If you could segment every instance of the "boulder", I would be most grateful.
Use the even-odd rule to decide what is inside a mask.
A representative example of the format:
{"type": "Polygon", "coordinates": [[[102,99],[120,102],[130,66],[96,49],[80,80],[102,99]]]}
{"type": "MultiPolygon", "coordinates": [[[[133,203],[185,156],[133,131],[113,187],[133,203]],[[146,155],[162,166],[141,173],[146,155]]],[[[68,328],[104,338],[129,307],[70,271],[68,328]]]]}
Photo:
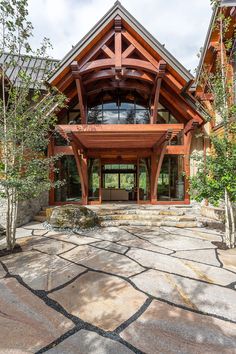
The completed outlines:
{"type": "Polygon", "coordinates": [[[83,229],[92,228],[99,225],[99,221],[97,215],[91,210],[83,206],[77,205],[65,205],[59,206],[54,208],[48,209],[46,213],[48,223],[54,228],[71,229],[75,229],[79,228],[83,229]]]}

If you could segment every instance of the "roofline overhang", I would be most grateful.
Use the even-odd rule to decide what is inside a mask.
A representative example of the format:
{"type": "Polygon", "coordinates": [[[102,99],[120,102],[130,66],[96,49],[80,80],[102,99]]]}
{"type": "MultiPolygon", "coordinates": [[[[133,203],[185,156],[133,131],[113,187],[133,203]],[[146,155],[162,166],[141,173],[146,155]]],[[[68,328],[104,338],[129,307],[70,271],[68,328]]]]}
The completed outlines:
{"type": "Polygon", "coordinates": [[[172,68],[187,82],[194,79],[194,77],[179,61],[175,59],[173,55],[143,27],[125,8],[121,5],[119,1],[116,1],[112,8],[108,11],[94,27],[79,41],[75,47],[71,49],[67,55],[62,59],[59,66],[48,80],[51,85],[58,75],[70,64],[74,57],[78,56],[81,51],[97,36],[99,32],[105,28],[111,21],[114,18],[118,15],[122,17],[128,24],[136,30],[138,34],[142,36],[144,39],[172,68]]]}
{"type": "Polygon", "coordinates": [[[204,62],[206,55],[210,42],[213,29],[213,26],[217,17],[217,15],[219,7],[217,6],[214,7],[212,15],[210,22],[203,48],[200,59],[199,64],[197,68],[197,72],[196,76],[195,87],[197,87],[199,82],[201,72],[202,72],[204,62]]]}
{"type": "Polygon", "coordinates": [[[210,42],[214,24],[216,20],[219,9],[223,7],[232,7],[236,6],[236,1],[234,0],[229,3],[225,4],[221,2],[220,4],[214,7],[212,15],[204,44],[204,46],[201,55],[198,67],[197,66],[197,71],[195,85],[197,88],[199,81],[201,72],[202,72],[204,62],[206,55],[210,42]]]}

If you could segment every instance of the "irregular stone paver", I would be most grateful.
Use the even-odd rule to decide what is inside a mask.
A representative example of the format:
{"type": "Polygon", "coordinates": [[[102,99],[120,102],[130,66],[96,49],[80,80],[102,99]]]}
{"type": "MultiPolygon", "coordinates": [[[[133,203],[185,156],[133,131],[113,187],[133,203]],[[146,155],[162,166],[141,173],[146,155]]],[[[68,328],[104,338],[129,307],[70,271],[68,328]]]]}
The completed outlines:
{"type": "Polygon", "coordinates": [[[196,354],[202,353],[207,354],[232,354],[236,353],[236,325],[228,322],[206,316],[201,315],[162,303],[158,301],[154,301],[141,317],[140,317],[126,329],[121,333],[121,337],[145,353],[150,354],[158,353],[179,354],[187,353],[196,354]]]}
{"type": "Polygon", "coordinates": [[[154,237],[151,240],[154,244],[172,249],[176,251],[183,250],[193,250],[198,249],[213,248],[214,250],[215,246],[212,243],[206,240],[190,238],[188,237],[177,235],[168,234],[165,234],[154,237]]]}
{"type": "Polygon", "coordinates": [[[191,228],[179,229],[172,227],[164,227],[160,229],[164,229],[166,232],[171,233],[175,235],[179,235],[187,237],[195,238],[200,239],[211,241],[222,241],[222,232],[220,231],[208,229],[198,228],[191,228]]]}
{"type": "MultiPolygon", "coordinates": [[[[54,335],[54,329],[51,324],[53,335],[47,343],[47,336],[41,341],[43,330],[39,329],[39,347],[29,344],[35,339],[34,324],[21,315],[23,321],[34,328],[25,333],[14,325],[3,322],[0,311],[0,352],[18,354],[37,352],[37,349],[45,350],[45,344],[54,343],[49,352],[61,354],[84,352],[89,354],[130,353],[129,349],[116,341],[119,333],[131,344],[146,353],[201,354],[236,353],[235,339],[236,325],[225,320],[221,321],[215,317],[236,321],[235,299],[236,289],[236,272],[232,272],[235,262],[235,252],[218,250],[210,241],[221,241],[221,234],[208,229],[181,229],[170,227],[153,228],[143,227],[113,227],[90,230],[77,234],[45,230],[42,224],[33,223],[22,227],[19,232],[20,236],[17,242],[21,244],[23,252],[0,258],[12,274],[19,275],[26,284],[33,289],[45,290],[49,292],[28,293],[43,305],[42,316],[32,310],[31,319],[40,319],[40,326],[44,322],[47,331],[48,321],[41,317],[50,310],[60,316],[60,311],[68,311],[68,316],[77,316],[85,321],[79,333],[69,332],[62,338],[60,333],[54,335]],[[21,336],[19,348],[6,348],[2,346],[1,335],[7,333],[1,330],[1,326],[21,336]],[[153,301],[152,305],[148,307],[149,302],[145,302],[150,295],[163,301],[153,301]],[[103,337],[101,329],[108,331],[107,335],[110,339],[103,337]],[[24,237],[25,232],[34,235],[24,237]],[[43,294],[45,303],[39,299],[43,294]],[[209,315],[197,314],[192,310],[209,315]],[[118,328],[122,332],[112,332],[118,328]],[[189,310],[180,310],[180,306],[189,310]],[[173,305],[168,306],[165,301],[173,305]],[[219,259],[224,265],[223,269],[219,259]]],[[[18,298],[14,306],[18,306],[25,313],[27,299],[18,298]]],[[[0,267],[0,279],[5,276],[5,271],[0,267]]],[[[11,290],[14,296],[15,287],[11,286],[11,290]]],[[[2,278],[0,282],[4,282],[10,278],[2,278]]]]}
{"type": "Polygon", "coordinates": [[[50,232],[45,236],[52,238],[56,240],[60,240],[62,241],[69,242],[76,245],[84,245],[99,241],[95,238],[89,237],[73,234],[57,233],[54,231],[51,232],[50,232]]]}
{"type": "Polygon", "coordinates": [[[31,236],[32,234],[32,229],[18,228],[16,231],[16,239],[27,237],[27,236],[31,236]]]}
{"type": "Polygon", "coordinates": [[[220,285],[228,285],[236,281],[235,274],[222,268],[214,267],[200,263],[193,262],[186,260],[180,259],[166,255],[157,255],[152,252],[144,250],[136,249],[132,249],[126,254],[133,259],[137,260],[142,266],[147,267],[153,268],[158,270],[170,273],[205,281],[210,283],[214,283],[220,285]]]}
{"type": "Polygon", "coordinates": [[[104,249],[115,252],[122,254],[124,254],[128,249],[128,247],[124,246],[114,243],[107,241],[100,241],[92,244],[95,246],[99,248],[104,249]]]}
{"type": "Polygon", "coordinates": [[[27,224],[22,226],[21,228],[35,230],[43,230],[48,231],[44,226],[44,224],[42,223],[40,223],[36,221],[33,221],[27,224]]]}
{"type": "Polygon", "coordinates": [[[75,248],[68,252],[64,253],[61,257],[93,269],[103,271],[109,273],[128,277],[141,272],[145,269],[139,265],[134,261],[128,258],[124,255],[122,255],[103,250],[99,250],[91,246],[85,245],[87,246],[79,246],[75,248]]]}
{"type": "Polygon", "coordinates": [[[49,255],[40,253],[36,251],[31,251],[27,252],[19,253],[12,256],[7,256],[0,259],[7,267],[9,272],[15,275],[19,275],[27,285],[34,289],[41,290],[49,291],[69,281],[86,270],[86,269],[75,264],[69,262],[65,260],[61,259],[56,256],[49,255]]]}
{"type": "Polygon", "coordinates": [[[18,242],[18,243],[22,248],[24,250],[35,250],[49,254],[53,255],[60,254],[69,250],[75,247],[75,245],[73,244],[68,243],[52,239],[41,237],[35,237],[37,236],[33,237],[21,238],[18,242]]]}
{"type": "Polygon", "coordinates": [[[188,308],[223,317],[236,322],[236,304],[234,299],[236,298],[236,291],[219,286],[196,281],[178,276],[152,270],[151,270],[131,278],[132,280],[138,288],[153,296],[164,299],[170,302],[188,307],[188,308]]]}
{"type": "Polygon", "coordinates": [[[144,294],[136,290],[127,282],[117,277],[94,272],[89,272],[83,275],[68,286],[49,295],[49,297],[55,300],[59,303],[69,312],[85,321],[97,326],[105,330],[110,331],[114,330],[138,311],[147,298],[144,294]]]}
{"type": "Polygon", "coordinates": [[[117,227],[106,227],[108,228],[97,229],[91,231],[87,231],[81,232],[81,235],[85,235],[93,237],[98,239],[115,242],[123,240],[131,240],[135,239],[135,237],[124,230],[117,227]]]}
{"type": "Polygon", "coordinates": [[[155,252],[165,254],[170,254],[174,251],[161,247],[160,247],[148,242],[149,241],[142,240],[137,238],[136,240],[123,241],[119,241],[119,244],[126,245],[133,248],[140,248],[145,250],[149,250],[155,252]]]}
{"type": "Polygon", "coordinates": [[[91,332],[84,330],[82,330],[67,339],[66,340],[47,352],[49,354],[87,354],[85,353],[94,354],[130,354],[134,352],[118,342],[112,340],[108,338],[105,338],[93,332],[91,332]]]}
{"type": "Polygon", "coordinates": [[[32,230],[32,235],[37,236],[43,236],[47,234],[49,232],[46,230],[32,230]]]}
{"type": "MultiPolygon", "coordinates": [[[[2,265],[0,263],[0,279],[4,277],[5,277],[6,273],[2,265]]],[[[1,261],[1,257],[0,259],[1,261]]]]}
{"type": "Polygon", "coordinates": [[[33,353],[52,342],[69,330],[75,326],[70,320],[51,308],[45,305],[45,303],[21,285],[14,279],[2,279],[0,282],[0,311],[1,315],[0,320],[0,352],[5,354],[10,353],[33,353]]]}
{"type": "Polygon", "coordinates": [[[222,263],[224,267],[224,268],[229,269],[234,272],[235,272],[235,278],[236,276],[236,248],[232,249],[226,250],[217,250],[218,255],[220,260],[222,263]]]}
{"type": "Polygon", "coordinates": [[[186,259],[190,260],[207,264],[220,267],[220,262],[217,260],[215,250],[208,249],[206,250],[201,250],[181,251],[177,251],[174,256],[179,258],[186,259]]]}
{"type": "Polygon", "coordinates": [[[153,238],[155,236],[164,235],[169,233],[163,229],[157,227],[153,229],[154,228],[143,226],[144,227],[132,226],[126,226],[122,228],[132,235],[136,235],[141,237],[145,239],[153,238]]]}

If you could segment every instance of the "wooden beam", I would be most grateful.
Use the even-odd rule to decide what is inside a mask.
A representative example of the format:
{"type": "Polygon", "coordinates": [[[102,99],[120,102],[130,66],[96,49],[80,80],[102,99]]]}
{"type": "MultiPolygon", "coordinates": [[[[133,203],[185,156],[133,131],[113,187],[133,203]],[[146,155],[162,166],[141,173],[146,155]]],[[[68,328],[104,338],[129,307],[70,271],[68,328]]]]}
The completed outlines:
{"type": "Polygon", "coordinates": [[[153,113],[152,111],[151,123],[156,125],[157,119],[158,110],[160,93],[162,78],[164,77],[166,69],[167,64],[166,63],[163,59],[159,62],[158,71],[159,76],[157,76],[156,81],[156,86],[154,100],[153,113]]]}
{"type": "Polygon", "coordinates": [[[86,187],[86,183],[84,173],[82,166],[81,159],[81,155],[79,155],[77,145],[74,139],[74,134],[70,135],[71,139],[70,141],[73,151],[76,162],[77,168],[81,183],[82,194],[82,198],[83,204],[87,204],[87,200],[88,196],[86,187]]]}
{"type": "Polygon", "coordinates": [[[80,75],[78,75],[78,64],[77,62],[73,62],[71,65],[72,75],[76,76],[75,80],[76,84],[77,91],[79,102],[80,112],[81,116],[81,120],[82,124],[86,124],[87,122],[87,111],[85,103],[85,97],[82,79],[80,75]],[[74,74],[75,73],[77,74],[74,74]]]}
{"type": "Polygon", "coordinates": [[[146,70],[147,71],[152,73],[157,74],[158,71],[157,70],[155,66],[154,67],[152,63],[139,59],[127,58],[126,58],[122,60],[122,65],[125,67],[130,67],[140,69],[144,71],[146,70]]]}
{"type": "Polygon", "coordinates": [[[104,53],[110,58],[114,58],[115,54],[112,50],[111,51],[109,47],[106,46],[108,45],[103,45],[103,47],[101,48],[104,53]]]}
{"type": "Polygon", "coordinates": [[[83,144],[80,140],[78,136],[71,132],[69,133],[67,133],[67,135],[70,141],[72,141],[76,144],[77,148],[80,152],[81,154],[86,155],[87,151],[86,147],[83,144]]]}
{"type": "Polygon", "coordinates": [[[86,124],[87,122],[87,113],[84,100],[84,95],[83,86],[81,78],[75,80],[76,82],[77,91],[79,100],[79,104],[81,116],[81,120],[82,124],[86,124]]]}
{"type": "Polygon", "coordinates": [[[122,37],[121,32],[116,32],[115,35],[115,68],[116,72],[120,72],[122,68],[122,56],[121,58],[122,50],[122,37]]]}
{"type": "MultiPolygon", "coordinates": [[[[121,59],[121,55],[117,54],[115,54],[115,58],[100,59],[86,63],[79,71],[81,75],[84,75],[92,71],[115,67],[117,71],[118,70],[121,71],[121,59]]],[[[138,59],[126,58],[125,57],[122,61],[123,68],[124,67],[129,67],[137,69],[141,69],[143,71],[147,71],[151,73],[157,74],[157,69],[150,63],[146,61],[138,59]]],[[[118,53],[120,51],[119,46],[119,37],[121,36],[117,36],[116,40],[117,42],[117,49],[118,53]]]]}
{"type": "Polygon", "coordinates": [[[125,31],[123,31],[122,34],[128,41],[129,42],[134,45],[134,46],[140,53],[140,54],[150,62],[156,70],[158,69],[158,65],[159,65],[158,61],[140,44],[129,32],[125,31]]]}
{"type": "MultiPolygon", "coordinates": [[[[154,78],[149,74],[142,71],[140,71],[133,69],[122,69],[121,76],[124,78],[131,78],[136,79],[147,82],[151,84],[155,83],[154,82],[154,78]]],[[[110,69],[100,71],[96,71],[92,73],[85,77],[83,81],[85,86],[86,85],[94,81],[109,79],[115,77],[115,72],[114,68],[110,69]]]]}
{"type": "Polygon", "coordinates": [[[167,132],[164,133],[160,139],[158,139],[158,141],[154,144],[152,148],[153,152],[157,152],[158,148],[160,148],[160,145],[161,147],[163,143],[167,141],[168,142],[169,142],[173,134],[173,130],[172,129],[168,129],[167,132]]]}
{"type": "Polygon", "coordinates": [[[73,80],[72,73],[70,72],[65,76],[63,77],[61,81],[57,84],[57,87],[59,91],[64,92],[69,85],[70,85],[73,80]]]}
{"type": "Polygon", "coordinates": [[[114,29],[112,29],[106,34],[104,36],[83,58],[78,62],[80,70],[81,69],[82,69],[85,64],[92,60],[95,55],[99,52],[101,48],[109,42],[114,35],[114,29]]]}
{"type": "Polygon", "coordinates": [[[189,121],[186,125],[184,129],[184,134],[186,135],[191,131],[196,129],[199,125],[199,121],[197,120],[192,119],[192,120],[189,121]]]}
{"type": "Polygon", "coordinates": [[[134,52],[135,48],[136,47],[132,44],[130,44],[128,48],[122,53],[122,58],[126,59],[124,58],[126,58],[134,52]]]}
{"type": "Polygon", "coordinates": [[[88,96],[96,94],[99,92],[104,91],[115,90],[113,89],[120,88],[130,90],[130,89],[135,90],[142,92],[144,92],[149,95],[151,92],[151,88],[148,86],[141,83],[137,82],[134,81],[129,83],[126,81],[116,82],[112,82],[112,81],[109,83],[103,83],[96,85],[96,86],[95,90],[94,87],[90,89],[91,88],[87,88],[87,94],[88,96]]]}
{"type": "MultiPolygon", "coordinates": [[[[189,103],[187,103],[183,97],[179,95],[170,87],[167,88],[164,84],[164,81],[162,87],[161,91],[161,95],[170,102],[170,103],[176,110],[180,112],[181,116],[185,117],[187,121],[192,119],[197,120],[201,125],[203,122],[203,120],[199,114],[191,107],[189,103]]],[[[163,80],[163,81],[166,79],[166,75],[163,80]]]]}

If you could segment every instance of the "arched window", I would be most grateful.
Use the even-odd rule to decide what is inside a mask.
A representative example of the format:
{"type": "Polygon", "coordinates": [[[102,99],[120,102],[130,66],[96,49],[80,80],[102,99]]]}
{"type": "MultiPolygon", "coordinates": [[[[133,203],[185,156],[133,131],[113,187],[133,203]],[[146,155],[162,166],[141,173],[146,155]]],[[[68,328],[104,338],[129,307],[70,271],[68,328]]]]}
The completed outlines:
{"type": "Polygon", "coordinates": [[[150,114],[148,106],[142,99],[133,93],[123,93],[119,91],[112,95],[105,93],[100,97],[100,101],[97,105],[92,105],[88,110],[88,124],[148,124],[150,121],[150,114]]]}

